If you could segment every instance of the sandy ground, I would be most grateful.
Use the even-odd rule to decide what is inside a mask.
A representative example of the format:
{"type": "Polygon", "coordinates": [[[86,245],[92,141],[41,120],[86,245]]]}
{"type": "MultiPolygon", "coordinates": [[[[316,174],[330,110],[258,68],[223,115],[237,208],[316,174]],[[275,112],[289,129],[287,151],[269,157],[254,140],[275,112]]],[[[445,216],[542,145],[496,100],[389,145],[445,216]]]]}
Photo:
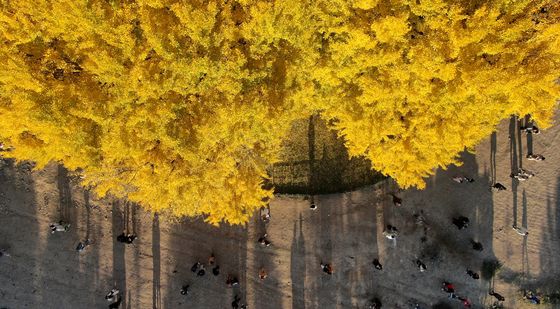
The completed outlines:
{"type": "Polygon", "coordinates": [[[98,200],[73,184],[62,167],[53,165],[41,171],[33,171],[25,164],[16,167],[5,161],[0,172],[0,245],[12,255],[0,258],[0,308],[108,308],[104,295],[115,285],[125,297],[121,308],[230,308],[235,293],[252,308],[365,308],[368,300],[375,296],[383,300],[383,308],[411,308],[411,302],[418,302],[426,308],[462,308],[461,303],[449,299],[439,288],[445,279],[454,283],[458,294],[469,298],[478,309],[494,302],[488,291],[491,287],[506,297],[505,308],[529,308],[533,306],[520,299],[519,288],[557,289],[560,284],[560,210],[558,203],[560,164],[560,125],[538,135],[520,135],[514,122],[504,121],[497,132],[478,146],[476,155],[463,153],[464,165],[439,172],[429,180],[425,191],[407,190],[396,193],[404,200],[401,207],[394,206],[388,193],[396,192],[395,185],[389,181],[352,192],[313,197],[319,210],[309,210],[310,198],[278,196],[271,204],[272,221],[266,227],[256,216],[246,228],[225,226],[215,228],[193,219],[171,223],[126,203],[98,200]],[[498,260],[504,265],[492,280],[473,280],[464,273],[467,267],[481,273],[483,260],[498,260]],[[217,278],[209,272],[199,279],[189,269],[198,260],[205,262],[213,251],[222,270],[217,278]],[[48,224],[62,219],[73,223],[69,232],[50,235],[48,224]],[[536,176],[524,182],[511,179],[509,174],[521,166],[534,172],[536,176]],[[140,236],[133,246],[114,241],[124,228],[140,236]],[[461,231],[451,224],[451,218],[458,215],[469,216],[472,225],[461,231]],[[381,235],[386,224],[396,225],[401,233],[395,242],[381,235]],[[429,228],[426,232],[415,223],[413,214],[424,211],[429,228]],[[241,285],[234,288],[227,288],[224,276],[229,273],[238,277],[241,285]],[[267,229],[272,246],[262,248],[255,240],[267,229]],[[86,238],[90,238],[95,242],[82,253],[75,252],[76,244],[86,238]],[[475,183],[457,184],[450,179],[457,174],[475,178],[475,183]],[[336,272],[331,276],[323,273],[319,266],[321,261],[332,263],[336,272]],[[526,161],[525,156],[530,151],[546,156],[545,162],[526,161]],[[489,184],[496,180],[508,187],[508,191],[489,192],[489,184]],[[529,237],[518,236],[510,227],[515,224],[529,228],[529,237]],[[469,239],[479,240],[485,248],[482,252],[471,250],[469,239]],[[413,262],[420,257],[429,269],[420,273],[413,262]],[[185,297],[178,292],[185,283],[191,284],[191,294],[185,297]],[[257,276],[260,266],[267,269],[269,277],[262,282],[257,276]],[[373,269],[371,261],[378,257],[383,265],[383,271],[373,269]]]}

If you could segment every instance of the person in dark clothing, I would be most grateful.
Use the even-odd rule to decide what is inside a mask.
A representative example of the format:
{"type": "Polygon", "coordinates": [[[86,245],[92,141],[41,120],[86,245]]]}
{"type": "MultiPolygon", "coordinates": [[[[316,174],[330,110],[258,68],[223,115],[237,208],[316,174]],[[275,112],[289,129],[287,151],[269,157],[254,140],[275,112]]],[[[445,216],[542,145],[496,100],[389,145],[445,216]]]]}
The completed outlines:
{"type": "Polygon", "coordinates": [[[239,282],[237,278],[231,275],[228,275],[226,279],[226,285],[227,283],[228,287],[232,287],[239,284],[239,282]]]}
{"type": "Polygon", "coordinates": [[[469,223],[469,219],[468,218],[463,216],[458,216],[460,217],[454,218],[452,219],[452,223],[460,230],[468,227],[469,223]]]}
{"type": "Polygon", "coordinates": [[[472,307],[472,303],[466,298],[464,297],[460,297],[459,295],[458,300],[461,301],[465,309],[466,308],[470,308],[472,307]]]}
{"type": "Polygon", "coordinates": [[[212,270],[212,272],[214,276],[218,276],[220,273],[220,269],[219,265],[216,265],[212,270]]]}
{"type": "Polygon", "coordinates": [[[205,275],[205,269],[204,265],[200,265],[200,267],[197,273],[197,276],[201,277],[205,275]]]}
{"type": "Polygon", "coordinates": [[[267,240],[267,236],[269,236],[265,233],[263,236],[258,239],[258,243],[263,246],[269,247],[271,244],[271,242],[267,240]]]}
{"type": "Polygon", "coordinates": [[[497,183],[492,186],[492,189],[494,189],[498,191],[504,191],[508,189],[504,186],[504,185],[500,183],[497,183]]]}
{"type": "Polygon", "coordinates": [[[483,247],[481,243],[473,240],[471,240],[472,248],[477,251],[483,251],[483,247]]]}
{"type": "Polygon", "coordinates": [[[235,294],[233,302],[231,304],[232,308],[235,309],[239,309],[239,301],[241,300],[239,296],[235,294]]]}
{"type": "Polygon", "coordinates": [[[419,268],[420,272],[423,272],[427,270],[427,267],[426,266],[421,260],[417,259],[416,262],[417,267],[419,268]]]}
{"type": "Polygon", "coordinates": [[[122,301],[122,300],[123,299],[118,296],[116,296],[117,300],[109,305],[109,309],[117,309],[119,308],[122,301]]]}
{"type": "Polygon", "coordinates": [[[505,297],[504,297],[501,295],[497,293],[493,290],[492,289],[489,293],[489,295],[490,295],[494,297],[499,301],[505,301],[505,297]]]}
{"type": "Polygon", "coordinates": [[[382,265],[379,261],[378,259],[374,259],[372,263],[373,263],[374,267],[379,270],[382,270],[383,269],[382,265]]]}
{"type": "Polygon", "coordinates": [[[105,299],[110,302],[114,302],[117,298],[119,293],[120,293],[120,290],[116,288],[113,288],[110,292],[106,294],[105,299]]]}
{"type": "Polygon", "coordinates": [[[188,295],[190,291],[189,288],[191,287],[188,285],[184,285],[181,289],[180,291],[181,295],[188,295]]]}
{"type": "Polygon", "coordinates": [[[392,196],[392,200],[394,204],[394,205],[398,207],[402,205],[402,199],[393,194],[389,194],[392,196]]]}
{"type": "Polygon", "coordinates": [[[378,309],[382,308],[382,304],[380,300],[377,298],[373,298],[371,301],[371,303],[369,307],[369,309],[378,309]]]}
{"type": "Polygon", "coordinates": [[[478,280],[480,278],[478,274],[473,271],[469,269],[467,269],[466,272],[470,277],[476,280],[478,280]]]}
{"type": "Polygon", "coordinates": [[[117,241],[122,242],[120,243],[132,244],[133,242],[137,237],[136,235],[130,234],[125,234],[123,231],[123,233],[117,236],[117,241]]]}
{"type": "Polygon", "coordinates": [[[191,268],[191,270],[193,273],[197,273],[198,270],[202,264],[201,263],[197,261],[191,268]]]}
{"type": "Polygon", "coordinates": [[[323,264],[321,261],[321,264],[320,264],[323,271],[328,274],[331,275],[334,273],[334,270],[331,264],[323,264]]]}

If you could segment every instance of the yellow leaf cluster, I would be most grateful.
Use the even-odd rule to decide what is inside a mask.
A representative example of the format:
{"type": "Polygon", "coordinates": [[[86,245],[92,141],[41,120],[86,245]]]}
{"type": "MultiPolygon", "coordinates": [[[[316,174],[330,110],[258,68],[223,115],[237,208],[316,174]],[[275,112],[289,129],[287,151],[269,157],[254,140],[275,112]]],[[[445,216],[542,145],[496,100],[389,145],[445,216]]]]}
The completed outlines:
{"type": "Polygon", "coordinates": [[[270,164],[277,161],[282,140],[293,121],[320,112],[343,137],[351,155],[369,157],[374,168],[396,179],[401,186],[424,186],[424,178],[432,174],[435,168],[457,163],[457,154],[474,145],[493,131],[499,121],[513,114],[529,115],[543,127],[548,125],[560,94],[560,4],[553,0],[494,1],[338,0],[269,1],[261,0],[224,1],[212,0],[50,1],[0,0],[0,67],[0,140],[14,149],[3,154],[21,160],[35,160],[40,168],[52,160],[84,173],[84,185],[91,186],[100,196],[108,193],[135,201],[151,210],[181,216],[204,216],[209,223],[244,224],[256,209],[267,203],[273,192],[264,185],[270,164]]]}

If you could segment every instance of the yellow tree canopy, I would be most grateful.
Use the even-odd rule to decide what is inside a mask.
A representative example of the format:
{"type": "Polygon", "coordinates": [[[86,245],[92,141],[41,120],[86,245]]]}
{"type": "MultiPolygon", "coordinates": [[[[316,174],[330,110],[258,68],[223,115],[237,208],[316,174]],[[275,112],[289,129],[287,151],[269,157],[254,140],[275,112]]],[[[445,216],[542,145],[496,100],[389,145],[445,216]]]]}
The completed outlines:
{"type": "Polygon", "coordinates": [[[36,161],[40,167],[54,160],[84,174],[84,183],[101,195],[108,193],[135,201],[154,211],[167,211],[175,215],[203,216],[212,224],[223,222],[242,225],[273,193],[263,187],[267,166],[276,161],[282,141],[292,121],[320,112],[344,137],[350,154],[370,158],[373,168],[396,179],[402,187],[424,187],[424,178],[438,168],[457,162],[457,153],[474,145],[493,131],[499,121],[513,114],[529,114],[543,127],[548,126],[560,91],[557,79],[560,74],[560,3],[555,0],[499,0],[481,1],[459,0],[304,0],[300,1],[228,0],[88,0],[56,1],[0,0],[0,68],[0,140],[14,149],[4,156],[36,161]]]}

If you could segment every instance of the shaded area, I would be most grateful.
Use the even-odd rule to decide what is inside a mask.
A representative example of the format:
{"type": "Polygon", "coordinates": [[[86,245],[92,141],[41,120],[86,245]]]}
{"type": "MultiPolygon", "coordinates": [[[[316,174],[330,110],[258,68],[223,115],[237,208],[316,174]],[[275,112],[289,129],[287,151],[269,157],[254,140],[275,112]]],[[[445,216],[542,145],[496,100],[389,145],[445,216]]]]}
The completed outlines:
{"type": "Polygon", "coordinates": [[[112,228],[113,258],[113,286],[106,287],[107,291],[111,290],[111,288],[115,287],[119,289],[123,300],[121,306],[126,309],[127,303],[127,285],[125,248],[125,244],[119,243],[116,239],[117,235],[119,235],[123,232],[125,224],[123,218],[123,214],[120,210],[120,206],[121,202],[115,200],[112,204],[112,228]]]}
{"type": "Polygon", "coordinates": [[[153,216],[152,235],[152,248],[153,270],[152,282],[153,288],[152,294],[153,300],[153,309],[161,308],[160,281],[161,266],[160,245],[160,240],[159,217],[157,213],[153,216]]]}
{"type": "Polygon", "coordinates": [[[303,220],[300,212],[299,222],[294,222],[293,231],[293,236],[291,250],[291,258],[290,258],[292,286],[292,308],[297,309],[305,309],[305,277],[306,271],[305,248],[305,238],[303,232],[303,220]]]}
{"type": "Polygon", "coordinates": [[[277,193],[298,194],[322,194],[348,191],[378,182],[386,178],[382,175],[372,170],[370,162],[362,157],[349,158],[343,138],[338,137],[336,131],[329,129],[326,122],[318,115],[314,115],[306,119],[295,121],[283,145],[280,155],[281,162],[274,164],[269,171],[269,175],[277,193]]]}
{"type": "Polygon", "coordinates": [[[491,135],[490,140],[491,147],[490,154],[490,168],[491,184],[494,185],[497,181],[496,158],[497,138],[497,132],[493,132],[491,135]]]}
{"type": "MultiPolygon", "coordinates": [[[[426,216],[430,226],[428,233],[427,241],[420,246],[421,253],[420,258],[425,260],[429,270],[435,268],[445,276],[441,277],[424,275],[423,284],[439,289],[441,282],[446,281],[454,283],[457,295],[468,298],[476,305],[485,303],[491,286],[494,273],[485,274],[485,263],[497,261],[493,249],[494,206],[492,196],[488,186],[495,174],[492,170],[479,174],[479,167],[475,155],[467,152],[462,152],[460,160],[464,164],[460,167],[452,166],[446,171],[439,170],[436,175],[435,182],[429,184],[425,194],[435,201],[442,198],[439,194],[446,194],[445,200],[449,207],[435,208],[427,207],[426,216]],[[470,221],[468,228],[459,231],[452,223],[452,218],[465,215],[470,221]],[[479,282],[471,279],[465,274],[466,268],[480,274],[483,280],[479,282]],[[472,177],[475,181],[471,183],[456,183],[451,179],[456,176],[472,177]],[[471,241],[481,242],[483,248],[481,252],[473,250],[471,241]]],[[[440,293],[440,302],[436,303],[432,308],[453,308],[458,305],[456,301],[448,300],[446,293],[440,293]]],[[[491,168],[495,157],[497,136],[490,140],[491,168]]],[[[434,304],[437,299],[431,301],[421,297],[421,301],[434,304]]],[[[418,290],[417,286],[410,290],[418,290]]]]}
{"type": "Polygon", "coordinates": [[[256,274],[251,270],[247,269],[247,232],[245,228],[225,225],[218,227],[210,226],[201,219],[184,219],[181,223],[167,224],[165,230],[159,229],[166,235],[165,248],[166,254],[165,258],[167,271],[162,273],[160,280],[166,280],[165,294],[160,297],[164,308],[230,308],[235,294],[239,295],[244,303],[247,286],[247,280],[255,280],[256,274]],[[206,274],[202,277],[197,277],[195,273],[191,272],[191,266],[198,261],[206,265],[206,274]],[[208,266],[208,258],[212,252],[215,256],[216,264],[220,266],[220,273],[217,277],[212,274],[212,268],[208,266]],[[228,288],[225,282],[227,274],[232,274],[238,278],[240,284],[233,288],[228,288]],[[187,297],[179,293],[181,287],[186,284],[190,284],[190,293],[187,297]],[[200,241],[201,235],[214,235],[210,238],[205,236],[205,241],[200,241]]]}
{"type": "MultiPolygon", "coordinates": [[[[510,153],[511,175],[512,175],[518,172],[519,168],[522,168],[521,164],[520,153],[517,148],[517,143],[519,131],[517,119],[514,115],[510,120],[509,132],[510,144],[510,153]]],[[[518,198],[517,194],[518,186],[518,180],[512,177],[511,180],[512,204],[513,218],[513,225],[517,224],[518,214],[518,198]]]]}
{"type": "Polygon", "coordinates": [[[28,163],[15,164],[13,160],[7,160],[0,158],[0,248],[12,255],[9,259],[2,257],[2,267],[0,267],[0,305],[10,308],[31,308],[35,304],[42,303],[46,296],[44,292],[34,288],[41,285],[44,271],[40,261],[36,257],[41,256],[41,239],[36,236],[40,233],[39,229],[48,229],[48,225],[43,225],[39,223],[38,219],[35,183],[31,175],[32,164],[28,163]],[[26,232],[12,238],[9,230],[15,227],[26,227],[26,232]],[[30,261],[27,265],[18,263],[19,258],[30,261]],[[16,284],[19,282],[26,282],[23,286],[16,284]],[[13,201],[22,201],[19,205],[13,201]],[[25,237],[30,235],[34,237],[25,237]]]}

